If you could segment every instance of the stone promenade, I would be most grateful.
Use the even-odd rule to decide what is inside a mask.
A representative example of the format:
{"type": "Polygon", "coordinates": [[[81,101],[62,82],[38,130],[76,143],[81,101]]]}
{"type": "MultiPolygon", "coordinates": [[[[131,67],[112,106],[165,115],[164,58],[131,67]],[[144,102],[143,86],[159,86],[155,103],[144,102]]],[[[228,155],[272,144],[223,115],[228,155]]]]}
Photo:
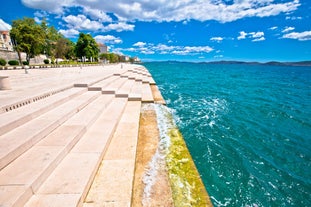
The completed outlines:
{"type": "Polygon", "coordinates": [[[22,70],[0,70],[0,76],[9,76],[10,90],[0,90],[0,207],[18,206],[35,207],[43,207],[110,206],[127,207],[131,206],[132,193],[135,164],[140,111],[142,103],[151,103],[162,100],[153,79],[145,68],[139,65],[119,64],[115,65],[38,69],[30,69],[28,75],[22,70]],[[101,198],[102,204],[96,204],[96,198],[87,197],[91,186],[101,198]],[[98,188],[92,184],[96,175],[100,174],[100,183],[105,188],[98,188]]]}

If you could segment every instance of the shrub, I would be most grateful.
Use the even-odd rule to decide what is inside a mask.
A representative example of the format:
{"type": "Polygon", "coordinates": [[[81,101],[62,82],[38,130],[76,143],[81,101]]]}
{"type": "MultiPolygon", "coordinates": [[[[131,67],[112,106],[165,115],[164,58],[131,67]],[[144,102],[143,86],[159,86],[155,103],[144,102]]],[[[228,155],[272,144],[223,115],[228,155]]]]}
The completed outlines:
{"type": "Polygon", "coordinates": [[[0,60],[0,64],[1,66],[5,66],[7,62],[5,62],[7,61],[1,58],[0,60]]]}
{"type": "Polygon", "coordinates": [[[27,61],[23,61],[23,65],[29,65],[29,62],[27,61]]]}
{"type": "Polygon", "coordinates": [[[19,61],[15,60],[9,60],[8,63],[9,65],[14,66],[19,65],[19,61]]]}
{"type": "Polygon", "coordinates": [[[44,59],[44,63],[47,64],[51,63],[50,62],[49,59],[44,59]]]}

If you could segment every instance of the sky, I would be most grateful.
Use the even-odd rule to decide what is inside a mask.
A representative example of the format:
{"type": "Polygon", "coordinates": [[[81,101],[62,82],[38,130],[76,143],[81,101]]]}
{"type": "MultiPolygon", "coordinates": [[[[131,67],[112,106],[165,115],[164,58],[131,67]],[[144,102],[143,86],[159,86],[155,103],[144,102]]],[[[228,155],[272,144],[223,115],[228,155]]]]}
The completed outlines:
{"type": "Polygon", "coordinates": [[[105,44],[110,47],[110,52],[131,56],[136,56],[145,61],[162,61],[169,60],[198,62],[227,60],[268,62],[269,61],[296,61],[311,60],[311,0],[135,0],[11,0],[1,2],[0,13],[0,30],[10,29],[13,20],[29,17],[34,18],[39,24],[45,17],[49,26],[53,26],[66,37],[76,42],[80,32],[91,34],[96,41],[105,44]]]}

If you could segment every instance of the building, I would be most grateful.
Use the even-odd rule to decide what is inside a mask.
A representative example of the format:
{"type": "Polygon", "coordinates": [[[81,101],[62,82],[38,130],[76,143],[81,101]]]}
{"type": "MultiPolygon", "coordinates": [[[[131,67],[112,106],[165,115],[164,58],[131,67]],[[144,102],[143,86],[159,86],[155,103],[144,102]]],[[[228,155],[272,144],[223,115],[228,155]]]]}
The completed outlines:
{"type": "Polygon", "coordinates": [[[10,36],[9,31],[0,31],[0,50],[2,50],[13,51],[13,47],[10,36]]]}
{"type": "Polygon", "coordinates": [[[120,61],[123,62],[129,62],[130,60],[131,59],[127,56],[121,55],[120,57],[120,61]]]}
{"type": "Polygon", "coordinates": [[[106,45],[101,43],[97,43],[98,46],[100,50],[100,53],[108,53],[109,49],[107,45],[106,47],[106,45]]]}
{"type": "Polygon", "coordinates": [[[133,62],[136,63],[141,63],[141,60],[137,57],[133,57],[133,62]]]}

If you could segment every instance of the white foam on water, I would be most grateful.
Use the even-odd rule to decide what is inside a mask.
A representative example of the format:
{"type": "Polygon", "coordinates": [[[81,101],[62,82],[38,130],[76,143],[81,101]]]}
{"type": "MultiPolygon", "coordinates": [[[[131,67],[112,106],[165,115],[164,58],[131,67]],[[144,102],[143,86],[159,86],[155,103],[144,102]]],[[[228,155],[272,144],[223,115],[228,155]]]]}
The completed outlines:
{"type": "Polygon", "coordinates": [[[142,110],[154,110],[156,111],[158,126],[160,134],[160,139],[157,151],[156,152],[152,158],[148,165],[148,168],[143,176],[143,183],[145,184],[142,203],[144,207],[148,207],[151,206],[151,196],[153,187],[156,182],[157,177],[159,170],[163,168],[165,165],[165,157],[167,153],[168,148],[170,145],[170,139],[167,134],[167,126],[170,126],[167,116],[169,112],[166,110],[164,110],[168,108],[158,104],[147,104],[143,105],[142,110]]]}
{"type": "Polygon", "coordinates": [[[158,171],[161,167],[163,165],[164,159],[161,155],[158,149],[152,158],[152,159],[149,163],[148,168],[143,177],[143,182],[145,185],[143,195],[142,204],[147,207],[151,206],[151,202],[150,204],[151,199],[151,195],[153,186],[156,182],[158,173],[158,171]]]}
{"type": "MultiPolygon", "coordinates": [[[[158,104],[148,104],[145,108],[151,108],[153,107],[156,113],[157,120],[159,132],[160,137],[157,151],[156,152],[151,160],[148,165],[148,169],[143,177],[143,181],[145,185],[142,203],[144,207],[148,207],[151,206],[151,199],[152,189],[156,181],[159,170],[164,168],[168,159],[167,155],[171,152],[169,151],[171,144],[171,139],[169,135],[171,130],[177,128],[176,124],[173,117],[173,113],[172,109],[162,105],[158,104]]],[[[193,186],[189,183],[181,178],[179,174],[170,174],[170,176],[177,186],[184,189],[184,195],[190,203],[184,203],[184,206],[191,206],[191,202],[195,202],[191,194],[195,186],[193,186]]],[[[186,158],[182,159],[177,162],[186,162],[190,161],[186,158]]]]}
{"type": "Polygon", "coordinates": [[[165,106],[157,104],[154,104],[155,112],[156,110],[157,120],[160,136],[160,144],[159,146],[161,151],[165,154],[167,154],[167,150],[168,150],[170,145],[171,145],[170,137],[168,135],[169,129],[173,128],[174,126],[174,122],[172,118],[168,118],[171,116],[171,112],[169,108],[165,106]]]}

